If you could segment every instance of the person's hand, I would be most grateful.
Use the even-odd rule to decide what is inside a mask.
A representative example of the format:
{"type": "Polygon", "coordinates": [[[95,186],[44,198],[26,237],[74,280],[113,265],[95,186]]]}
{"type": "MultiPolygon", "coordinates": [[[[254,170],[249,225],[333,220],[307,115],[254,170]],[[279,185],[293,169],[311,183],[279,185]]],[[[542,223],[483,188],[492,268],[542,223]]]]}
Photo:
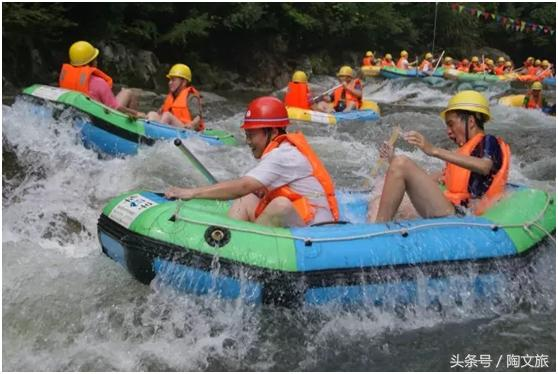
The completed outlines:
{"type": "Polygon", "coordinates": [[[426,137],[419,133],[415,131],[410,131],[405,133],[402,133],[403,137],[408,143],[416,146],[420,149],[426,154],[431,156],[435,147],[426,139],[426,137]]]}
{"type": "Polygon", "coordinates": [[[252,193],[255,194],[258,198],[262,199],[267,192],[267,189],[264,187],[261,188],[256,190],[252,193]]]}
{"type": "Polygon", "coordinates": [[[394,146],[390,144],[386,141],[384,141],[380,146],[379,150],[379,154],[380,158],[389,162],[393,159],[395,153],[394,150],[394,146]]]}
{"type": "Polygon", "coordinates": [[[170,186],[165,192],[165,197],[170,198],[177,198],[185,200],[189,200],[193,198],[194,197],[194,193],[193,189],[179,188],[180,187],[170,186]]]}
{"type": "Polygon", "coordinates": [[[146,113],[142,112],[137,112],[136,115],[136,117],[142,119],[146,119],[147,117],[146,113]]]}

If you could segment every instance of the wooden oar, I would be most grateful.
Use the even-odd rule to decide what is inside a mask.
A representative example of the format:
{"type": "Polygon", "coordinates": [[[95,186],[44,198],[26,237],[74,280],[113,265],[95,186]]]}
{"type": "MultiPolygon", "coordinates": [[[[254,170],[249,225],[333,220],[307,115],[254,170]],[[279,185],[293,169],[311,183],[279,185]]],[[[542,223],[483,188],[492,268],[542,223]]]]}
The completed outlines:
{"type": "MultiPolygon", "coordinates": [[[[371,179],[375,178],[386,161],[384,158],[378,158],[372,169],[370,173],[370,178],[366,178],[365,186],[369,187],[371,179]]],[[[393,147],[397,140],[401,132],[400,126],[396,126],[393,130],[389,139],[387,143],[388,144],[392,147],[393,147]]]]}
{"type": "Polygon", "coordinates": [[[205,176],[208,181],[212,184],[218,183],[218,181],[211,173],[195,156],[182,142],[178,137],[174,141],[175,146],[179,147],[179,148],[189,160],[192,164],[199,172],[205,176]]]}
{"type": "Polygon", "coordinates": [[[440,56],[433,70],[429,74],[429,76],[432,76],[438,67],[438,66],[442,59],[444,54],[445,54],[445,49],[440,56]]]}
{"type": "Polygon", "coordinates": [[[317,96],[313,97],[311,101],[314,103],[320,98],[324,96],[337,89],[338,88],[344,86],[341,84],[339,84],[334,87],[324,92],[317,96]]]}
{"type": "Polygon", "coordinates": [[[537,77],[542,74],[551,69],[553,66],[551,63],[550,66],[546,69],[540,72],[535,75],[537,77]]]}

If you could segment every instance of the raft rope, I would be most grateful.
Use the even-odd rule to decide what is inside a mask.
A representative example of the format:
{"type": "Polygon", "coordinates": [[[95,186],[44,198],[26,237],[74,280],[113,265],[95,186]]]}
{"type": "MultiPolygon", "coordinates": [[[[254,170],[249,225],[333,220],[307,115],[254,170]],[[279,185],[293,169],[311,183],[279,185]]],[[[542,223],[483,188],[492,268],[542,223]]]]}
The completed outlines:
{"type": "Polygon", "coordinates": [[[435,5],[435,14],[434,23],[433,34],[432,49],[431,49],[434,54],[435,47],[436,29],[437,24],[438,8],[438,2],[436,2],[435,5]]]}
{"type": "MultiPolygon", "coordinates": [[[[543,217],[553,199],[547,193],[547,199],[544,207],[534,219],[525,223],[500,225],[496,224],[492,224],[456,222],[440,222],[423,224],[410,227],[356,235],[325,238],[315,238],[305,237],[289,234],[285,234],[247,228],[241,228],[228,225],[218,224],[219,227],[228,229],[234,231],[285,239],[300,240],[308,244],[314,243],[344,241],[364,239],[386,235],[397,234],[407,237],[410,232],[436,227],[460,226],[479,227],[488,228],[493,231],[503,228],[523,228],[531,238],[536,239],[531,229],[532,226],[536,227],[551,239],[556,245],[556,240],[549,231],[544,228],[538,221],[543,217]]],[[[216,222],[209,222],[185,217],[175,214],[176,220],[197,224],[209,226],[216,226],[216,222]]]]}

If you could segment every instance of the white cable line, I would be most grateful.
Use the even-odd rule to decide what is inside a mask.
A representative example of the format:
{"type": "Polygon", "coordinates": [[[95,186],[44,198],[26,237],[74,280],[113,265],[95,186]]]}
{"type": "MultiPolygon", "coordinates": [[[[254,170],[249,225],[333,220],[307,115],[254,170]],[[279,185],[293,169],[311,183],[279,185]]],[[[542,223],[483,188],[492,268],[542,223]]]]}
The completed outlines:
{"type": "Polygon", "coordinates": [[[219,224],[215,222],[208,222],[191,218],[187,218],[176,215],[176,220],[197,224],[211,226],[217,226],[235,231],[262,235],[279,238],[298,240],[315,243],[354,240],[363,239],[392,234],[407,234],[410,232],[434,227],[457,226],[482,227],[488,228],[492,230],[503,228],[523,228],[534,240],[533,234],[529,229],[530,226],[535,226],[540,229],[555,242],[555,240],[538,222],[548,208],[551,200],[548,196],[544,207],[534,219],[525,223],[501,225],[495,224],[489,224],[465,222],[440,222],[423,224],[410,227],[391,230],[387,230],[374,233],[369,233],[358,235],[340,237],[320,238],[315,238],[305,237],[288,234],[275,233],[256,229],[242,228],[235,227],[228,225],[219,224]]]}

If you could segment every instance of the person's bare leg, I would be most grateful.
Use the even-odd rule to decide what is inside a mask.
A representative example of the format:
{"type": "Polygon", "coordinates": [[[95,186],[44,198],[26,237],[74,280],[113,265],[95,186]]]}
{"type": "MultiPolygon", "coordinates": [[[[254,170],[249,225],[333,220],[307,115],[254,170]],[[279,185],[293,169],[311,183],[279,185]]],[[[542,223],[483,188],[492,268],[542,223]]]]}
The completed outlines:
{"type": "Polygon", "coordinates": [[[376,222],[384,222],[392,220],[400,205],[406,191],[412,203],[419,214],[423,217],[438,217],[450,215],[454,213],[454,207],[444,196],[438,186],[426,172],[411,160],[405,156],[396,156],[391,162],[387,174],[379,206],[376,222]]]}
{"type": "MultiPolygon", "coordinates": [[[[413,219],[420,217],[418,213],[411,202],[407,194],[405,194],[402,200],[401,204],[394,217],[394,219],[400,220],[404,220],[413,219]]],[[[378,195],[370,200],[368,207],[367,222],[374,222],[378,213],[381,196],[382,195],[378,195]]]]}
{"type": "Polygon", "coordinates": [[[152,111],[147,114],[147,120],[151,121],[160,122],[161,122],[161,117],[158,112],[152,111]]]}
{"type": "Polygon", "coordinates": [[[165,112],[162,114],[161,121],[163,123],[168,124],[172,126],[183,128],[186,127],[186,128],[190,127],[188,126],[183,123],[170,112],[165,112]]]}
{"type": "Polygon", "coordinates": [[[267,226],[278,227],[296,227],[305,226],[305,224],[296,211],[291,201],[284,197],[279,197],[272,200],[261,214],[255,221],[256,223],[267,226]]]}
{"type": "Polygon", "coordinates": [[[357,109],[356,106],[357,105],[353,102],[349,102],[346,107],[343,111],[344,112],[352,111],[357,109]]]}
{"type": "Polygon", "coordinates": [[[320,101],[312,106],[312,109],[318,111],[326,113],[332,113],[333,111],[333,110],[332,106],[328,103],[324,101],[320,101]]]}
{"type": "Polygon", "coordinates": [[[131,89],[124,88],[116,95],[116,99],[120,105],[127,107],[131,109],[137,110],[138,106],[138,101],[137,94],[131,89]]]}
{"type": "Polygon", "coordinates": [[[255,215],[254,217],[255,210],[260,200],[255,194],[250,194],[234,200],[232,205],[228,212],[228,217],[239,220],[247,221],[251,222],[255,221],[255,215]]]}

